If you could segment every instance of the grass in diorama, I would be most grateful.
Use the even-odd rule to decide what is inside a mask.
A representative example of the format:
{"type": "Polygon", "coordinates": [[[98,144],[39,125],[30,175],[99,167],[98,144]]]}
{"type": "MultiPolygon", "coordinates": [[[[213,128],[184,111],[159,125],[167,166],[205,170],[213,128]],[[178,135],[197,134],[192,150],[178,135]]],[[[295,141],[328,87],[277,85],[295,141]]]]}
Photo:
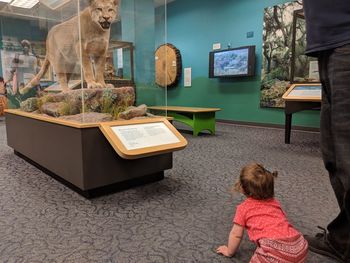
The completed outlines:
{"type": "Polygon", "coordinates": [[[73,115],[81,113],[82,106],[81,105],[77,105],[77,103],[72,103],[72,102],[68,100],[64,100],[64,101],[60,103],[59,110],[60,116],[69,115],[73,115]]]}
{"type": "Polygon", "coordinates": [[[108,113],[112,114],[112,113],[114,110],[115,101],[117,100],[117,94],[113,93],[110,89],[105,89],[102,94],[101,101],[100,106],[101,104],[101,113],[108,113]]]}
{"type": "Polygon", "coordinates": [[[103,92],[100,105],[101,105],[101,113],[108,113],[112,115],[113,119],[118,119],[120,113],[126,110],[128,106],[132,105],[133,97],[129,94],[123,94],[119,99],[117,95],[118,94],[113,93],[111,89],[107,89],[103,91],[103,92]],[[116,102],[119,101],[119,103],[116,102]]]}

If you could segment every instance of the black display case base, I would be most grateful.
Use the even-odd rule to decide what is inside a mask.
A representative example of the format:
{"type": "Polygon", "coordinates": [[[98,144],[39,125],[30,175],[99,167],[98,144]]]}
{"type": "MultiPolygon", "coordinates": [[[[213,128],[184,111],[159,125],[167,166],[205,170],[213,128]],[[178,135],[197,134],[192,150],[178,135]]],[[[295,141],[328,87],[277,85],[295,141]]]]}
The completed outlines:
{"type": "Polygon", "coordinates": [[[164,173],[163,171],[133,179],[101,187],[89,190],[84,191],[49,170],[22,154],[14,150],[14,154],[23,159],[54,179],[68,187],[79,194],[86,198],[93,198],[115,193],[121,191],[151,183],[164,179],[164,173]]]}
{"type": "Polygon", "coordinates": [[[38,119],[37,114],[32,118],[27,114],[24,116],[14,110],[6,112],[6,121],[7,139],[8,145],[14,149],[15,154],[29,162],[57,180],[63,183],[86,198],[90,198],[126,189],[132,187],[152,182],[158,181],[164,178],[164,170],[171,169],[173,157],[172,153],[168,153],[131,160],[124,159],[118,155],[103,134],[98,125],[76,127],[38,119]]]}

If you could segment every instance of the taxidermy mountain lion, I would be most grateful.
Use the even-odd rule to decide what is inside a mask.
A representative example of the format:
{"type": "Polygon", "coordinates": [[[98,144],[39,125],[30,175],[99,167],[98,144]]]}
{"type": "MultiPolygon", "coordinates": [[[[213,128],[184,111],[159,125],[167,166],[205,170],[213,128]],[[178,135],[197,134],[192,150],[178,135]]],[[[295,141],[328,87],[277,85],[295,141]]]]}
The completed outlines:
{"type": "Polygon", "coordinates": [[[38,74],[22,89],[21,93],[24,93],[33,87],[39,84],[41,78],[45,73],[51,63],[60,85],[63,91],[69,90],[68,83],[76,65],[80,60],[80,54],[82,54],[82,66],[84,78],[88,88],[102,88],[106,86],[104,79],[104,70],[110,34],[110,28],[111,24],[116,17],[118,11],[119,0],[90,0],[90,5],[81,12],[79,16],[75,16],[69,20],[55,26],[49,31],[46,42],[46,54],[44,62],[38,74]],[[78,19],[80,19],[81,35],[81,51],[80,46],[78,19]]]}

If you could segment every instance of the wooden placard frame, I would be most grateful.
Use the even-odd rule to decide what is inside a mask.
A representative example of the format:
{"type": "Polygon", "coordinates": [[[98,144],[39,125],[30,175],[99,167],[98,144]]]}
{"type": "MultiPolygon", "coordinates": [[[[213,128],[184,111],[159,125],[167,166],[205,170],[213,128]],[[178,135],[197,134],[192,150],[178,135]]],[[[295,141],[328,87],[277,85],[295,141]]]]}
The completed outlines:
{"type": "Polygon", "coordinates": [[[297,87],[306,86],[320,86],[321,88],[321,84],[319,83],[309,83],[305,84],[300,83],[296,84],[291,85],[289,89],[283,94],[282,98],[287,101],[304,101],[319,102],[321,101],[321,97],[311,96],[289,96],[292,91],[297,87]]]}
{"type": "MultiPolygon", "coordinates": [[[[79,129],[92,128],[98,127],[99,129],[101,122],[82,122],[70,120],[61,119],[59,118],[45,115],[32,113],[30,112],[26,112],[19,109],[5,109],[5,113],[13,114],[38,120],[47,122],[66,126],[79,129]]],[[[171,121],[175,118],[167,116],[169,117],[166,117],[168,121],[171,121]]]]}
{"type": "Polygon", "coordinates": [[[13,114],[21,116],[38,120],[47,122],[66,126],[74,128],[82,129],[89,128],[99,127],[99,123],[98,122],[92,123],[93,122],[88,123],[84,123],[76,121],[66,120],[50,116],[28,112],[23,111],[19,109],[6,109],[5,112],[11,114],[13,114]]]}
{"type": "Polygon", "coordinates": [[[106,138],[114,149],[118,154],[120,156],[125,159],[136,159],[166,153],[177,151],[182,149],[187,146],[187,141],[166,118],[160,117],[155,118],[149,118],[132,120],[122,121],[116,121],[100,123],[100,129],[106,138]],[[127,149],[115,133],[113,132],[112,127],[118,126],[122,126],[140,124],[146,124],[148,123],[164,123],[167,128],[178,138],[179,142],[175,143],[167,144],[131,150],[127,149]]]}

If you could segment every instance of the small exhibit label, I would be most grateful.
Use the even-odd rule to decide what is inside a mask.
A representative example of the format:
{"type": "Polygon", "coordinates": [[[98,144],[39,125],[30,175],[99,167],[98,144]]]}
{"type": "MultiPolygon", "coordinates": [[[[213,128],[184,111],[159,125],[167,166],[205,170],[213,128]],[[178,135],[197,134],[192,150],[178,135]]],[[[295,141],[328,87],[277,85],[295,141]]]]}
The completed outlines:
{"type": "Polygon", "coordinates": [[[213,46],[213,50],[216,50],[221,49],[221,43],[214,43],[213,46]]]}
{"type": "Polygon", "coordinates": [[[250,31],[246,33],[247,38],[253,38],[254,36],[254,32],[252,31],[250,31]]]}
{"type": "Polygon", "coordinates": [[[191,68],[184,68],[184,87],[191,87],[192,83],[191,85],[191,68]]]}

